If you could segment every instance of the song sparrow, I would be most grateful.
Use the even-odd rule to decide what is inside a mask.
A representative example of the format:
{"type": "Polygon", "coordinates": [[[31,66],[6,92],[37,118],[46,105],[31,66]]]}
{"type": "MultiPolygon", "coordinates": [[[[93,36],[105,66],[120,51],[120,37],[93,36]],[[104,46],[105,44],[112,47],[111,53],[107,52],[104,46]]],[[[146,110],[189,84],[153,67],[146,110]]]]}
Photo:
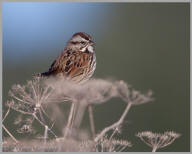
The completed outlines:
{"type": "Polygon", "coordinates": [[[91,37],[87,34],[82,32],[77,32],[79,33],[75,33],[72,37],[67,43],[65,48],[56,59],[52,64],[48,71],[40,74],[40,76],[48,76],[61,75],[67,79],[77,82],[85,81],[89,79],[93,74],[96,67],[96,57],[93,46],[94,44],[91,37]]]}

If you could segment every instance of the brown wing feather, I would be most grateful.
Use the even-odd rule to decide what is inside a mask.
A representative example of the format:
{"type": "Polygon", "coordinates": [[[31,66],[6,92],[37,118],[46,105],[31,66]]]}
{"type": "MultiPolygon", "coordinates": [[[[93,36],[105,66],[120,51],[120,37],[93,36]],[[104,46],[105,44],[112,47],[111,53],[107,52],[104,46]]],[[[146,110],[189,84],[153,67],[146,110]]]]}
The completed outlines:
{"type": "Polygon", "coordinates": [[[63,73],[63,75],[72,79],[74,78],[74,79],[78,77],[83,78],[83,77],[89,68],[90,64],[89,64],[93,55],[92,53],[82,52],[81,51],[75,52],[71,51],[73,50],[69,50],[65,52],[62,52],[52,64],[48,72],[45,72],[53,75],[60,73],[63,73]]]}
{"type": "Polygon", "coordinates": [[[92,55],[93,54],[87,53],[79,52],[81,53],[76,54],[75,56],[75,60],[73,61],[72,62],[70,66],[69,67],[71,68],[69,72],[67,72],[67,76],[71,77],[69,78],[74,78],[78,76],[80,77],[81,76],[85,75],[85,74],[89,67],[90,60],[89,60],[92,55]]]}

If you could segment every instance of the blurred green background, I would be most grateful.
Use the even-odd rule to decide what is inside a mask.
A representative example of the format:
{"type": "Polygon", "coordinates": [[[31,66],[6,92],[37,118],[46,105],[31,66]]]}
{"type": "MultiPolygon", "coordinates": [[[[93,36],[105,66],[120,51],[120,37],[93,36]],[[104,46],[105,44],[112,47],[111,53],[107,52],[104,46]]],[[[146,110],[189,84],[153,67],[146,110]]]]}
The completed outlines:
{"type": "MultiPolygon", "coordinates": [[[[11,2],[7,3],[3,3],[3,10],[2,14],[3,22],[3,103],[8,99],[8,92],[13,84],[25,84],[26,80],[30,80],[34,74],[47,70],[53,61],[64,47],[66,42],[75,32],[82,31],[91,35],[96,43],[97,68],[94,77],[99,78],[113,78],[119,80],[123,80],[142,92],[146,92],[149,89],[153,90],[155,100],[150,103],[138,106],[134,106],[127,115],[125,124],[123,125],[121,138],[130,140],[134,146],[127,151],[148,151],[152,150],[134,136],[139,131],[150,130],[154,132],[163,132],[169,130],[173,130],[183,135],[171,145],[159,151],[190,151],[190,107],[189,82],[190,44],[189,40],[190,20],[190,3],[68,3],[64,2],[52,3],[25,3],[11,2]]],[[[116,121],[120,116],[126,105],[119,99],[113,99],[103,105],[94,107],[95,120],[97,132],[116,121]]],[[[10,130],[12,125],[7,121],[6,125],[10,130]]],[[[84,122],[82,127],[86,127],[88,123],[84,122]]]]}

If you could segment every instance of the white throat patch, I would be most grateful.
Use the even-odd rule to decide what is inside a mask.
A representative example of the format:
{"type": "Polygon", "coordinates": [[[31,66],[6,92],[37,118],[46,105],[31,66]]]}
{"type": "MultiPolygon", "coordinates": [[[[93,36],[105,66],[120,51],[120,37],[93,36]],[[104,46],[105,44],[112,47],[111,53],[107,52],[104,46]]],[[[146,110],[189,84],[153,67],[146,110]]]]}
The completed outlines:
{"type": "Polygon", "coordinates": [[[81,49],[82,52],[86,52],[86,48],[87,49],[89,50],[88,51],[92,53],[94,52],[93,48],[90,44],[88,47],[89,48],[87,48],[87,46],[81,49]]]}
{"type": "Polygon", "coordinates": [[[93,53],[94,52],[93,47],[94,46],[89,46],[88,49],[89,52],[93,53]]]}

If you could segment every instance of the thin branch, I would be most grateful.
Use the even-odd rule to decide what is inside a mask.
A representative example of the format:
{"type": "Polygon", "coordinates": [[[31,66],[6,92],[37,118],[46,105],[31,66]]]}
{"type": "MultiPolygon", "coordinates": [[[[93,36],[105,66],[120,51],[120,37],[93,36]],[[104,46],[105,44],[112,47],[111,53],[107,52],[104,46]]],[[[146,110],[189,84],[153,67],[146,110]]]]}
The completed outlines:
{"type": "Polygon", "coordinates": [[[2,126],[2,127],[13,140],[17,143],[19,142],[8,130],[4,125],[3,123],[2,126]]]}
{"type": "MultiPolygon", "coordinates": [[[[19,95],[26,100],[31,103],[32,103],[35,101],[30,97],[29,96],[25,91],[24,89],[20,88],[17,90],[19,95]],[[19,92],[19,90],[20,90],[20,91],[19,92]]],[[[12,91],[12,93],[13,93],[13,92],[12,91]]]]}
{"type": "Polygon", "coordinates": [[[34,113],[33,116],[42,126],[46,127],[47,126],[48,131],[49,131],[53,134],[56,139],[57,137],[53,131],[46,125],[40,120],[38,118],[34,113]]]}
{"type": "Polygon", "coordinates": [[[41,108],[38,108],[39,113],[41,121],[46,125],[46,123],[42,113],[41,108]]]}
{"type": "Polygon", "coordinates": [[[110,142],[117,131],[117,128],[115,128],[115,129],[111,135],[109,139],[110,142]]]}
{"type": "Polygon", "coordinates": [[[24,103],[25,104],[31,104],[31,103],[23,100],[14,95],[12,95],[12,97],[19,101],[24,103]]]}
{"type": "Polygon", "coordinates": [[[141,141],[142,141],[147,145],[150,147],[152,147],[151,144],[150,144],[147,142],[141,137],[140,136],[141,141]]]}
{"type": "Polygon", "coordinates": [[[40,106],[40,109],[49,120],[52,121],[49,117],[48,115],[42,106],[40,106]]]}
{"type": "Polygon", "coordinates": [[[45,145],[47,140],[48,134],[48,126],[46,124],[44,134],[44,143],[45,145]]]}
{"type": "Polygon", "coordinates": [[[86,102],[81,101],[81,102],[76,103],[75,106],[74,114],[74,118],[72,122],[73,128],[78,129],[80,126],[84,116],[85,112],[86,108],[87,110],[87,106],[86,102]]]}
{"type": "Polygon", "coordinates": [[[43,99],[44,101],[44,99],[49,92],[48,90],[51,88],[48,86],[46,86],[42,94],[42,99],[41,97],[40,103],[43,99]]]}
{"type": "Polygon", "coordinates": [[[121,145],[117,145],[117,148],[113,148],[116,150],[114,151],[121,152],[122,147],[125,147],[121,145]]]}
{"type": "Polygon", "coordinates": [[[71,105],[70,112],[69,114],[67,123],[64,135],[64,139],[68,134],[68,132],[71,126],[72,120],[74,115],[72,114],[74,114],[75,104],[76,103],[72,103],[71,105]]]}
{"type": "Polygon", "coordinates": [[[8,115],[10,111],[10,105],[3,119],[2,118],[2,122],[5,120],[8,115]]]}
{"type": "Polygon", "coordinates": [[[31,88],[32,87],[35,99],[37,100],[37,94],[34,86],[32,82],[31,84],[31,88]]]}
{"type": "Polygon", "coordinates": [[[28,115],[33,115],[34,113],[27,112],[17,109],[13,107],[11,107],[12,109],[23,114],[28,115]]]}
{"type": "MultiPolygon", "coordinates": [[[[52,93],[50,91],[49,94],[48,92],[46,96],[45,93],[43,96],[42,94],[42,99],[39,101],[41,102],[45,101],[52,93]],[[45,95],[45,96],[44,97],[44,95],[45,95]]],[[[49,88],[48,86],[47,91],[49,88]]]]}
{"type": "Polygon", "coordinates": [[[89,115],[90,125],[92,136],[93,140],[95,136],[95,127],[93,114],[93,110],[92,105],[88,105],[88,109],[89,115]]]}
{"type": "Polygon", "coordinates": [[[154,146],[152,150],[152,152],[156,152],[157,148],[157,146],[154,146]]]}
{"type": "Polygon", "coordinates": [[[52,126],[50,128],[51,130],[54,125],[55,121],[48,116],[48,115],[42,106],[40,108],[43,113],[48,119],[49,120],[52,122],[52,126]]]}
{"type": "Polygon", "coordinates": [[[51,129],[52,129],[55,123],[55,122],[54,120],[50,128],[51,129]]]}
{"type": "Polygon", "coordinates": [[[103,137],[106,133],[112,129],[117,128],[119,126],[121,125],[119,124],[122,124],[130,108],[132,104],[133,103],[128,103],[126,108],[119,120],[113,124],[103,129],[102,132],[93,140],[96,142],[103,137]]]}

